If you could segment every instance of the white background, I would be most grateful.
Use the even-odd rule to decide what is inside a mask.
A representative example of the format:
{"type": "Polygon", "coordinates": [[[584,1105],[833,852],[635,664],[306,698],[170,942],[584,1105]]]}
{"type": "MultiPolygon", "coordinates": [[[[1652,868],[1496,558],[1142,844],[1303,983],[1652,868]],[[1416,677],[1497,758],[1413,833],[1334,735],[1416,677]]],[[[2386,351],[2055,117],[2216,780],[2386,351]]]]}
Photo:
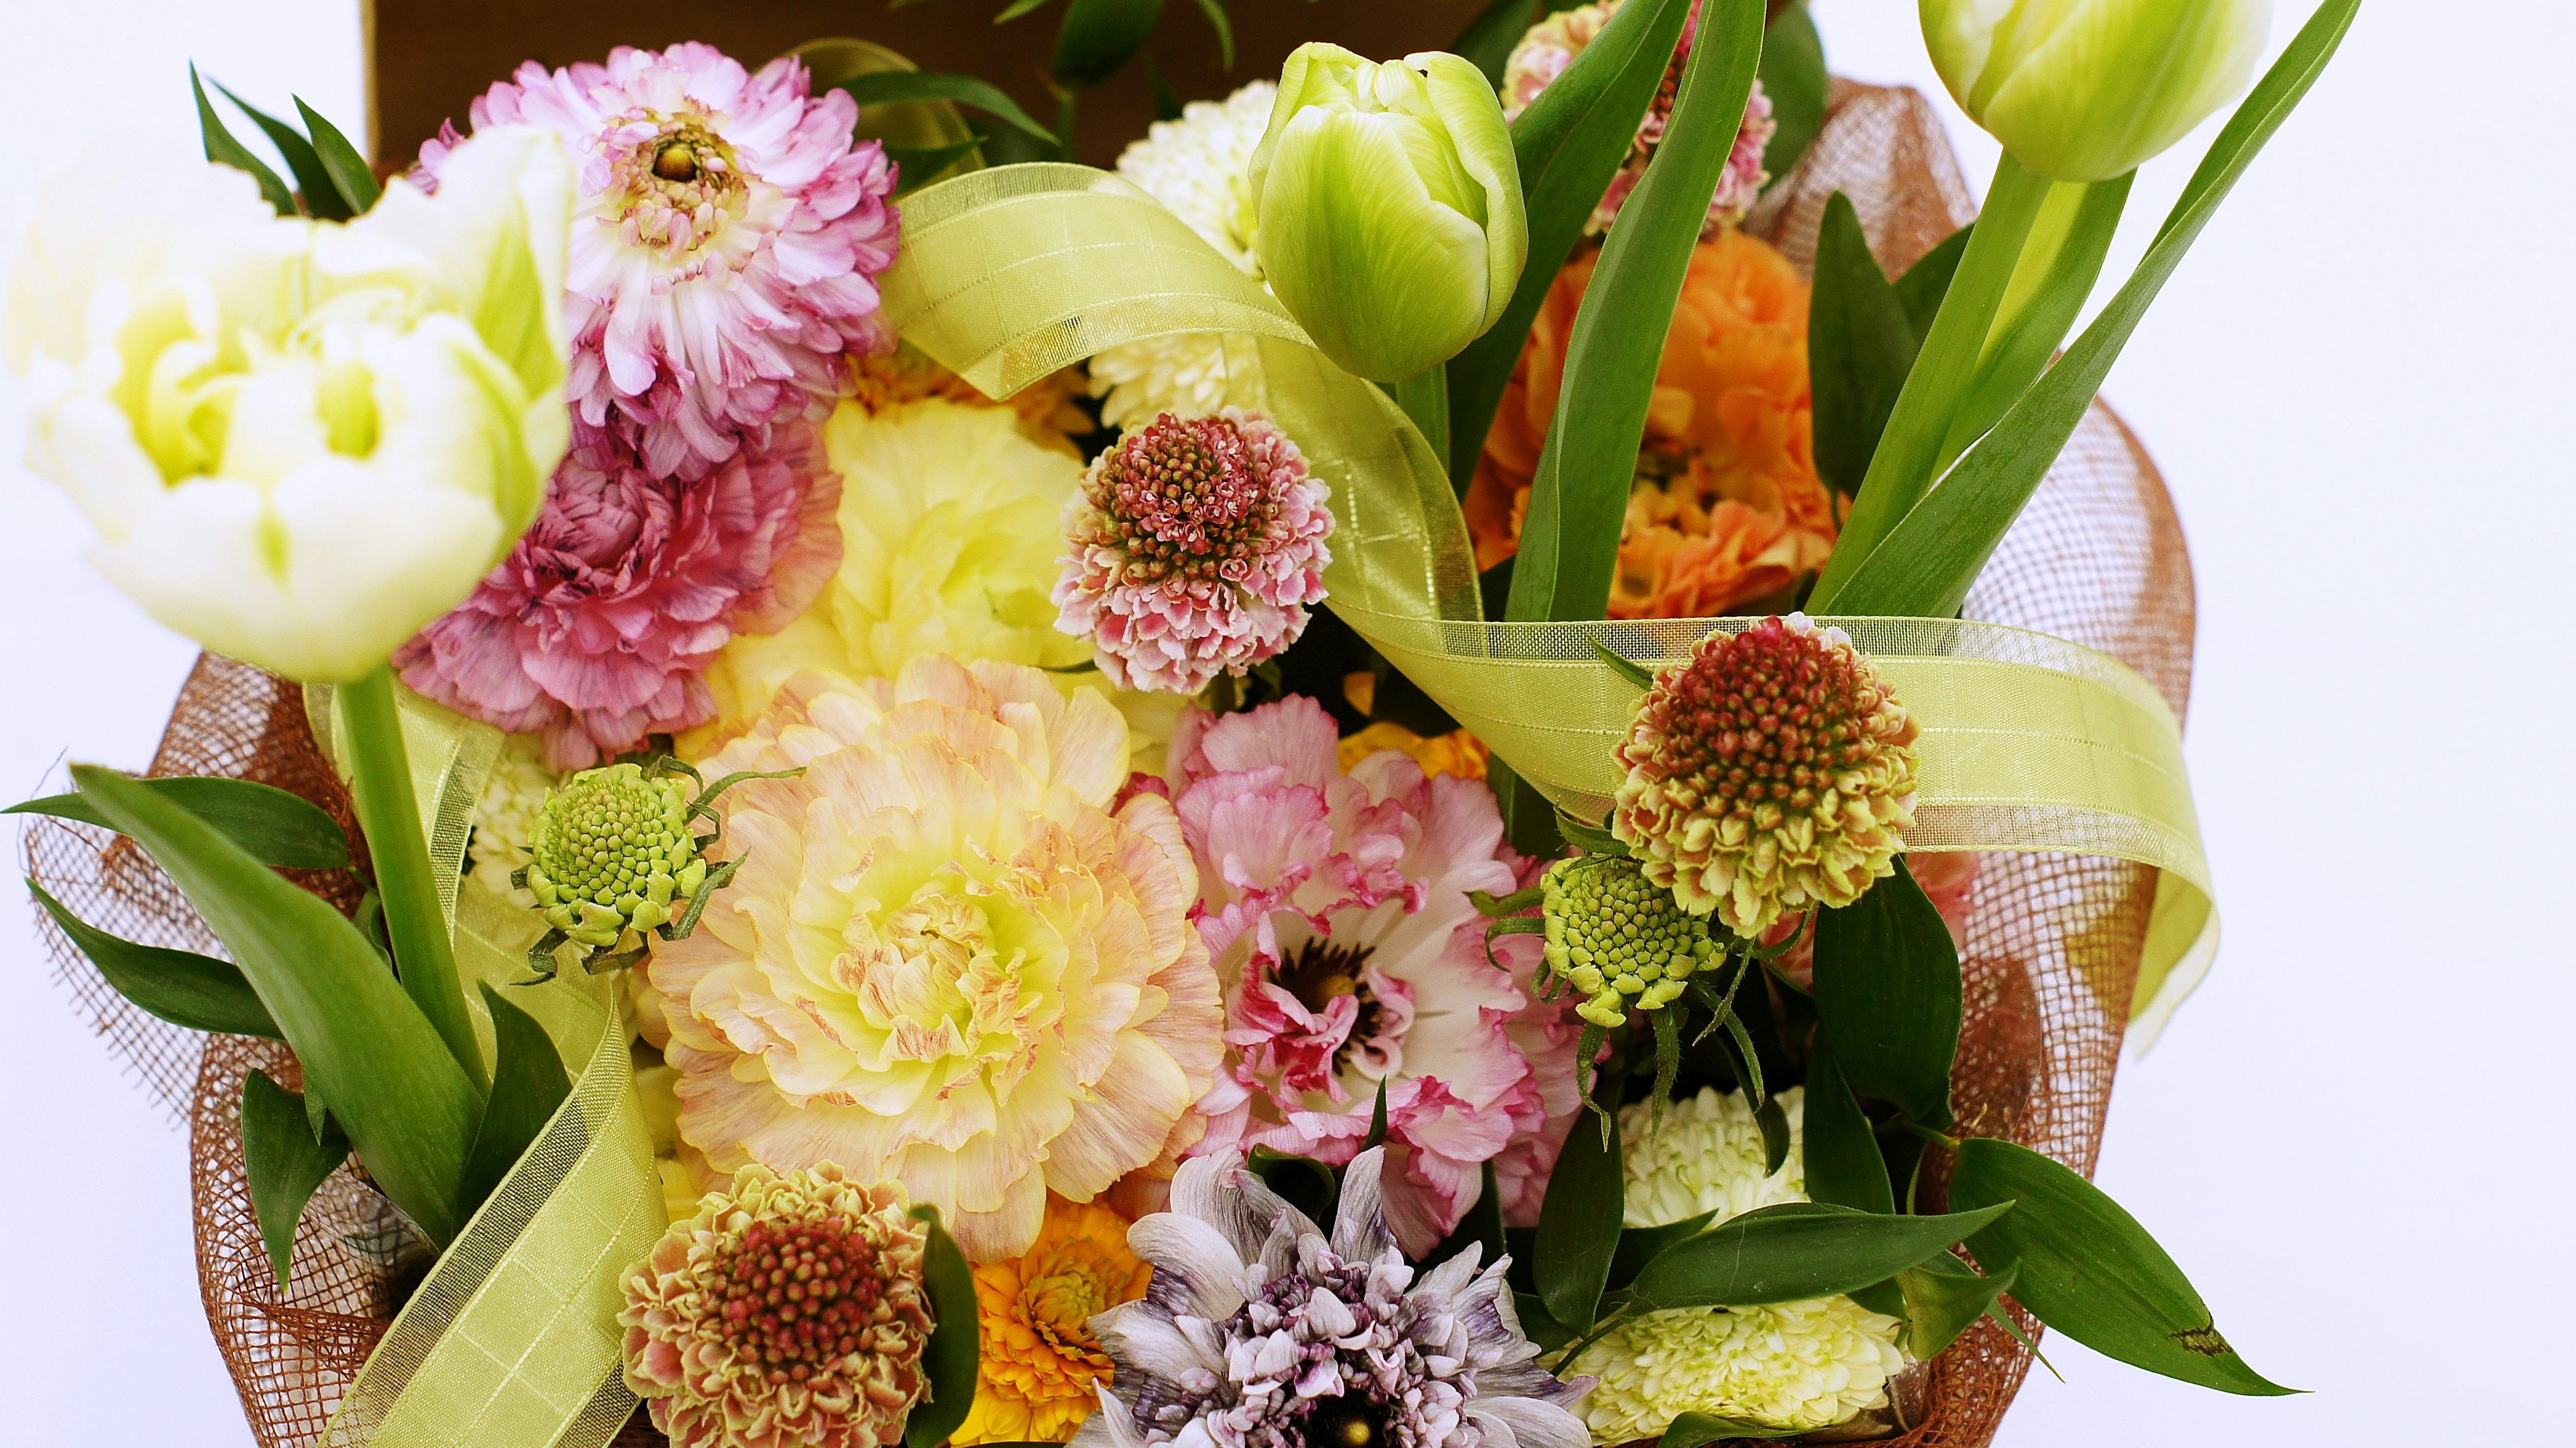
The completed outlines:
{"type": "MultiPolygon", "coordinates": [[[[2567,1233],[2571,956],[2563,921],[2570,792],[2569,597],[2572,193],[2563,101],[2576,60],[2576,17],[2555,0],[2372,0],[2334,65],[2226,205],[2129,347],[2106,389],[2152,448],[2176,494],[2198,567],[2201,628],[2188,749],[2228,930],[2218,968],[2151,1056],[2122,1070],[2099,1179],[2173,1249],[2253,1365],[2310,1396],[2247,1401],[2180,1387],[2051,1339],[2063,1386],[2039,1373],[2004,1425],[2004,1445],[2411,1443],[2442,1433],[2546,1438],[2565,1417],[2567,1306],[2576,1285],[2567,1233]]],[[[10,1443],[245,1444],[249,1438],[202,1318],[190,1247],[185,1138],[81,1026],[33,940],[24,895],[3,891],[0,918],[0,1389],[10,1443]]],[[[360,30],[353,0],[33,0],[11,5],[0,69],[10,201],[81,136],[126,123],[193,144],[183,67],[190,58],[250,98],[280,108],[293,90],[358,133],[360,30]]],[[[0,573],[14,617],[0,633],[0,794],[39,793],[62,754],[139,767],[193,654],[84,569],[85,527],[56,491],[20,470],[15,394],[0,384],[0,573]]],[[[1938,91],[1905,0],[1814,0],[1836,71],[1938,91]]],[[[2145,168],[2106,277],[2124,276],[2215,126],[2145,168]]],[[[1954,138],[1981,182],[1995,149],[1951,110],[1954,138]]],[[[2287,0],[2273,42],[2286,43],[2306,3],[2287,0]]]]}

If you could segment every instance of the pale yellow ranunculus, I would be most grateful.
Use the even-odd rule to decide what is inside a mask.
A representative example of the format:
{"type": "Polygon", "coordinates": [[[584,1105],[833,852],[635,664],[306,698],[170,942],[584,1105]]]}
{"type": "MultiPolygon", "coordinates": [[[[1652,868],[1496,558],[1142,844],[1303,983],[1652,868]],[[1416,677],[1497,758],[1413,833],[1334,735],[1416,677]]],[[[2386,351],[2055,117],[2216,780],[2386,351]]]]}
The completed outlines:
{"type": "Polygon", "coordinates": [[[305,681],[351,681],[380,666],[399,643],[464,597],[529,525],[568,439],[561,293],[574,177],[558,142],[533,128],[483,131],[456,151],[435,198],[397,179],[370,213],[346,225],[275,217],[245,173],[203,164],[173,165],[112,144],[91,150],[40,192],[10,279],[4,332],[7,362],[30,382],[29,467],[63,486],[98,531],[91,561],[159,621],[217,651],[305,681]]]}
{"type": "Polygon", "coordinates": [[[1498,97],[1480,69],[1460,56],[1431,52],[1379,64],[1327,43],[1309,43],[1292,54],[1282,72],[1267,131],[1248,165],[1259,263],[1273,291],[1325,354],[1348,371],[1379,381],[1398,381],[1445,362],[1499,320],[1527,258],[1527,232],[1517,165],[1498,97]]]}
{"type": "Polygon", "coordinates": [[[2268,32],[2271,0],[1920,0],[1920,18],[1930,55],[1948,90],[1966,112],[2032,172],[2058,181],[2093,182],[2121,175],[2169,147],[2246,88],[2268,32]]]}

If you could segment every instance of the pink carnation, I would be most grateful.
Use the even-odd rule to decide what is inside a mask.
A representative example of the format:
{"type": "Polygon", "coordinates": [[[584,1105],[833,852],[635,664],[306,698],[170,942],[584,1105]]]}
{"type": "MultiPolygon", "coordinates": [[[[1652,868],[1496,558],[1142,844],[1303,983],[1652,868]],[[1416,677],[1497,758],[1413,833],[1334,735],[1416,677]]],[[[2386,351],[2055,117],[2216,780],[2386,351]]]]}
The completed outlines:
{"type": "Polygon", "coordinates": [[[1295,443],[1266,419],[1229,407],[1217,415],[1182,420],[1169,412],[1128,435],[1094,462],[1063,516],[1069,550],[1053,598],[1060,608],[1059,629],[1092,642],[1100,670],[1118,687],[1196,693],[1223,672],[1236,675],[1285,649],[1304,631],[1311,605],[1322,603],[1333,518],[1295,443]]]}
{"type": "Polygon", "coordinates": [[[800,422],[782,425],[767,448],[738,453],[707,477],[687,484],[649,469],[611,433],[575,450],[558,469],[539,517],[471,597],[398,650],[393,662],[409,686],[447,706],[511,732],[543,731],[548,767],[567,771],[642,747],[648,735],[687,729],[714,717],[713,697],[700,675],[713,657],[735,634],[775,632],[812,603],[840,562],[839,479],[825,467],[812,429],[800,422]]]}
{"type": "MultiPolygon", "coordinates": [[[[813,98],[802,62],[783,56],[755,74],[715,49],[691,42],[658,52],[618,47],[604,66],[586,63],[550,72],[534,61],[472,103],[472,125],[537,124],[560,135],[581,171],[568,272],[568,326],[575,344],[567,390],[583,428],[621,430],[655,474],[701,477],[782,416],[805,415],[848,388],[842,353],[890,346],[874,278],[893,262],[899,222],[888,202],[897,174],[875,140],[853,146],[856,103],[840,90],[813,98]]],[[[457,134],[448,127],[420,153],[424,183],[433,185],[457,134]]]]}
{"type": "Polygon", "coordinates": [[[1541,952],[1527,934],[1496,940],[1499,965],[1487,959],[1484,923],[1468,892],[1511,893],[1526,865],[1505,843],[1493,797],[1479,782],[1428,776],[1401,752],[1378,752],[1342,774],[1332,720],[1313,700],[1296,696],[1221,719],[1196,710],[1184,714],[1172,742],[1177,814],[1199,865],[1203,908],[1198,922],[1225,991],[1228,1057],[1198,1109],[1209,1123],[1198,1153],[1241,1151],[1257,1145],[1341,1165],[1362,1149],[1382,1083],[1388,1106],[1387,1214],[1407,1253],[1420,1257],[1450,1232],[1481,1193],[1481,1165],[1492,1160],[1509,1216],[1533,1221],[1544,1179],[1578,1105],[1565,1000],[1539,1004],[1531,987],[1541,952]]]}

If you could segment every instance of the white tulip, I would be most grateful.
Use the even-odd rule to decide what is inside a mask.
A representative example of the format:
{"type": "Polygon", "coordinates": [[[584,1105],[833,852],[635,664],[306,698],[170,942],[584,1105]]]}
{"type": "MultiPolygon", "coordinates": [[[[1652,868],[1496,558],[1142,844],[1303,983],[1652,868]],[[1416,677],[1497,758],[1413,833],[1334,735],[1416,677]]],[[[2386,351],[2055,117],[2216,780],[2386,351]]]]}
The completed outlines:
{"type": "Polygon", "coordinates": [[[65,488],[99,533],[91,561],[159,621],[217,651],[304,681],[353,681],[381,665],[398,644],[465,597],[532,521],[568,441],[561,295],[574,176],[558,141],[530,127],[481,131],[454,154],[436,197],[396,179],[373,211],[344,226],[274,216],[247,175],[221,166],[156,163],[123,146],[95,147],[42,189],[12,270],[0,345],[31,391],[28,466],[65,488]]]}

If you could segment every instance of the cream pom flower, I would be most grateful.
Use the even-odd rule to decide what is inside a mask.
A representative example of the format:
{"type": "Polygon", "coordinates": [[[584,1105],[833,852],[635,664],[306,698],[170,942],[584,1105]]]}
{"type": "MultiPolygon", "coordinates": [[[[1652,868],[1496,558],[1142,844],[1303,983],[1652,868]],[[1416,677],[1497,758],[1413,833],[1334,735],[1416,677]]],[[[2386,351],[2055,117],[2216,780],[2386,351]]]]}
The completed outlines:
{"type": "Polygon", "coordinates": [[[1189,1109],[1208,1089],[1224,1044],[1217,980],[1190,917],[1198,877],[1171,803],[1154,793],[1116,801],[1130,774],[1124,725],[1095,690],[1065,693],[1033,667],[927,656],[887,678],[853,685],[818,675],[792,681],[768,715],[704,766],[712,775],[803,768],[796,778],[747,781],[723,796],[723,855],[744,863],[689,939],[660,943],[641,974],[680,1076],[679,1136],[721,1171],[753,1162],[784,1170],[831,1160],[936,1205],[970,1259],[1024,1254],[1038,1235],[1049,1189],[1077,1203],[1194,1143],[1202,1123],[1189,1109]]]}
{"type": "Polygon", "coordinates": [[[543,765],[538,735],[506,735],[470,818],[470,831],[466,854],[470,874],[491,891],[524,906],[534,906],[535,896],[510,882],[513,874],[531,862],[530,848],[539,814],[559,777],[543,765]]]}
{"type": "Polygon", "coordinates": [[[1802,1149],[1803,1088],[1792,1086],[1777,1096],[1790,1130],[1790,1151],[1779,1172],[1765,1175],[1766,1155],[1761,1131],[1742,1094],[1703,1087],[1695,1097],[1671,1102],[1657,1126],[1650,1101],[1629,1104],[1619,1111],[1623,1150],[1625,1226],[1663,1226],[1715,1210],[1711,1225],[1762,1207],[1805,1201],[1802,1149]]]}
{"type": "MultiPolygon", "coordinates": [[[[1245,179],[1249,162],[1267,127],[1277,90],[1273,82],[1258,81],[1242,87],[1222,102],[1193,101],[1178,120],[1157,122],[1119,157],[1118,172],[1154,197],[1245,273],[1259,278],[1252,199],[1245,179]]],[[[1229,378],[1251,362],[1249,348],[1229,348],[1224,334],[1195,333],[1149,339],[1108,349],[1090,361],[1093,394],[1103,398],[1102,421],[1120,428],[1137,428],[1166,411],[1185,418],[1212,414],[1228,402],[1229,378]]]]}
{"type": "Polygon", "coordinates": [[[1580,1409],[1595,1443],[1616,1444],[1660,1436],[1681,1413],[1698,1412],[1773,1428],[1803,1430],[1833,1426],[1886,1403],[1887,1382],[1905,1366],[1897,1342],[1903,1323],[1840,1297],[1736,1309],[1693,1309],[1654,1313],[1617,1325],[1575,1359],[1571,1370],[1600,1380],[1580,1409]]]}

